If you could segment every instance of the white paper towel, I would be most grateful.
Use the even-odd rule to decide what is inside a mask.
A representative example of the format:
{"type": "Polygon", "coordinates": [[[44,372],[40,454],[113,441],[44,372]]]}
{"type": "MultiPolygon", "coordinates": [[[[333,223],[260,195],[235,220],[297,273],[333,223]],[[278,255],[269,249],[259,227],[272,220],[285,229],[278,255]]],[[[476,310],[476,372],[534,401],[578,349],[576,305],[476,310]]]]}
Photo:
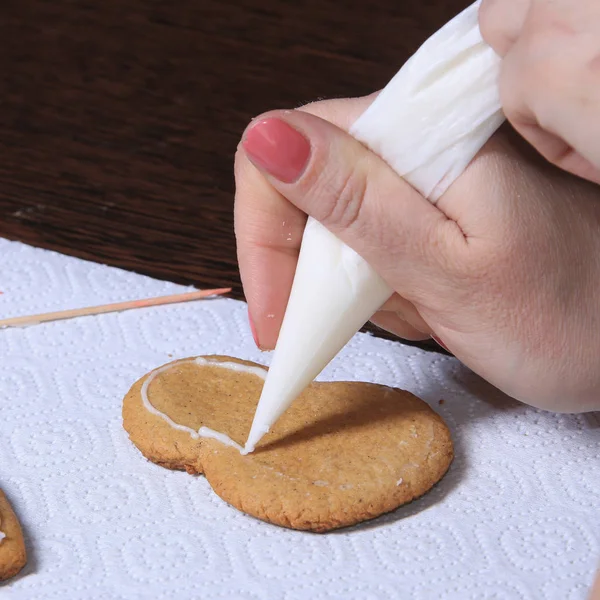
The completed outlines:
{"type": "MultiPolygon", "coordinates": [[[[451,426],[456,446],[456,461],[440,485],[419,501],[368,524],[326,535],[294,532],[259,522],[226,505],[213,493],[204,478],[171,472],[146,462],[128,440],[121,424],[121,399],[135,379],[173,358],[216,353],[269,362],[253,345],[243,303],[222,299],[183,305],[155,308],[0,331],[0,482],[22,519],[31,560],[23,575],[0,588],[1,600],[88,599],[329,599],[519,599],[584,600],[600,558],[600,415],[562,416],[524,407],[495,391],[452,359],[359,333],[323,374],[322,379],[366,380],[407,388],[432,404],[451,426]]],[[[182,287],[0,239],[0,316],[7,317],[183,291],[182,287]]]]}

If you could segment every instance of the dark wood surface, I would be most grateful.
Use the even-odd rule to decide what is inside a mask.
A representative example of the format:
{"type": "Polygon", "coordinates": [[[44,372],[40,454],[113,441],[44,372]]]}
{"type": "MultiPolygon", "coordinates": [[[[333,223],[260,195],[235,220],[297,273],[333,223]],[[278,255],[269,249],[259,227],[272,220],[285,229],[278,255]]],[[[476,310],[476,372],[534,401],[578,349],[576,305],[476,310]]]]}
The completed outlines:
{"type": "Polygon", "coordinates": [[[0,236],[165,279],[200,286],[232,286],[232,297],[243,298],[237,266],[233,228],[233,156],[241,133],[251,117],[270,108],[291,107],[320,98],[364,95],[382,87],[425,38],[469,3],[461,0],[110,0],[3,0],[0,4],[0,236]]]}

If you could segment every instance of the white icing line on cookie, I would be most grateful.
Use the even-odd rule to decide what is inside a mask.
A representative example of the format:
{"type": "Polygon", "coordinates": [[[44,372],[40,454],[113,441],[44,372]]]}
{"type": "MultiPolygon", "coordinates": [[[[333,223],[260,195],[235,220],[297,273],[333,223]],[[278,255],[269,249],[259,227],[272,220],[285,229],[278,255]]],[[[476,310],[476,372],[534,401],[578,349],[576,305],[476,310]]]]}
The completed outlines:
{"type": "Polygon", "coordinates": [[[199,429],[196,437],[210,438],[219,441],[224,444],[235,448],[241,453],[244,448],[225,434],[219,432],[207,427],[203,426],[199,429]]]}
{"type": "MultiPolygon", "coordinates": [[[[143,403],[147,411],[163,419],[173,428],[182,431],[188,432],[192,438],[197,439],[199,436],[198,432],[193,429],[183,425],[178,424],[172,420],[169,416],[154,407],[149,400],[148,395],[148,390],[150,385],[155,378],[162,373],[169,370],[176,365],[171,364],[162,367],[152,372],[148,378],[144,382],[142,386],[141,393],[143,403]]],[[[193,362],[191,361],[181,361],[175,364],[180,364],[183,362],[193,362]]]]}
{"type": "MultiPolygon", "coordinates": [[[[266,369],[250,366],[228,361],[219,361],[196,357],[198,358],[188,360],[180,361],[161,367],[152,372],[143,383],[141,391],[142,402],[147,411],[161,418],[173,428],[177,430],[187,432],[194,440],[200,437],[214,439],[228,446],[236,448],[241,453],[243,453],[243,447],[226,435],[204,426],[200,427],[198,431],[186,426],[179,424],[174,421],[166,414],[160,411],[153,406],[149,399],[148,393],[149,387],[152,382],[158,375],[171,369],[182,363],[193,362],[200,366],[213,366],[239,372],[249,373],[259,377],[264,380],[266,377],[266,369]]],[[[4,538],[0,537],[0,541],[4,538]]]]}
{"type": "Polygon", "coordinates": [[[4,532],[0,531],[0,543],[2,543],[2,541],[6,538],[6,534],[4,532]]]}
{"type": "Polygon", "coordinates": [[[214,366],[227,369],[232,371],[243,372],[253,374],[265,380],[267,372],[265,368],[251,366],[229,361],[216,361],[200,357],[193,359],[198,365],[205,366],[214,366]]]}

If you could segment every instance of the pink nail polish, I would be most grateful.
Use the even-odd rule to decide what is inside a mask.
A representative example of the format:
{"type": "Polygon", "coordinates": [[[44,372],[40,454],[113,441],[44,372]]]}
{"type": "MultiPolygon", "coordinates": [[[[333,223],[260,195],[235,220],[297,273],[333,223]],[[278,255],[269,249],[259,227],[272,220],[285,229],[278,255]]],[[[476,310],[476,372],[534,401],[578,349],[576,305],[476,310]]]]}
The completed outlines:
{"type": "Polygon", "coordinates": [[[446,345],[436,336],[435,335],[431,335],[431,338],[439,345],[444,349],[449,352],[451,352],[450,351],[446,345]]]}
{"type": "Polygon", "coordinates": [[[283,120],[276,118],[268,118],[254,123],[246,133],[242,146],[251,161],[260,169],[284,183],[292,183],[302,174],[309,160],[311,149],[309,141],[300,133],[283,120]]]}
{"type": "Polygon", "coordinates": [[[260,349],[260,347],[256,330],[252,317],[248,308],[248,315],[249,323],[252,335],[256,346],[260,349]]]}

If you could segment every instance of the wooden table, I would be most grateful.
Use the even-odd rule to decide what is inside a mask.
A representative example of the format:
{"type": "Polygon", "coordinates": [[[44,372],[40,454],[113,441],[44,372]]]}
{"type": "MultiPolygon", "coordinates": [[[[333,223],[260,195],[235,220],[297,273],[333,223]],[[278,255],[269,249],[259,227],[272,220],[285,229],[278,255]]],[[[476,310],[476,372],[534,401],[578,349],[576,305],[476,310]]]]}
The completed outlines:
{"type": "Polygon", "coordinates": [[[3,0],[0,9],[0,236],[157,277],[201,287],[232,286],[232,297],[243,298],[236,260],[232,213],[234,186],[232,160],[241,133],[251,117],[267,109],[294,106],[320,98],[362,95],[382,87],[427,36],[469,3],[461,0],[101,0],[3,0]]]}

